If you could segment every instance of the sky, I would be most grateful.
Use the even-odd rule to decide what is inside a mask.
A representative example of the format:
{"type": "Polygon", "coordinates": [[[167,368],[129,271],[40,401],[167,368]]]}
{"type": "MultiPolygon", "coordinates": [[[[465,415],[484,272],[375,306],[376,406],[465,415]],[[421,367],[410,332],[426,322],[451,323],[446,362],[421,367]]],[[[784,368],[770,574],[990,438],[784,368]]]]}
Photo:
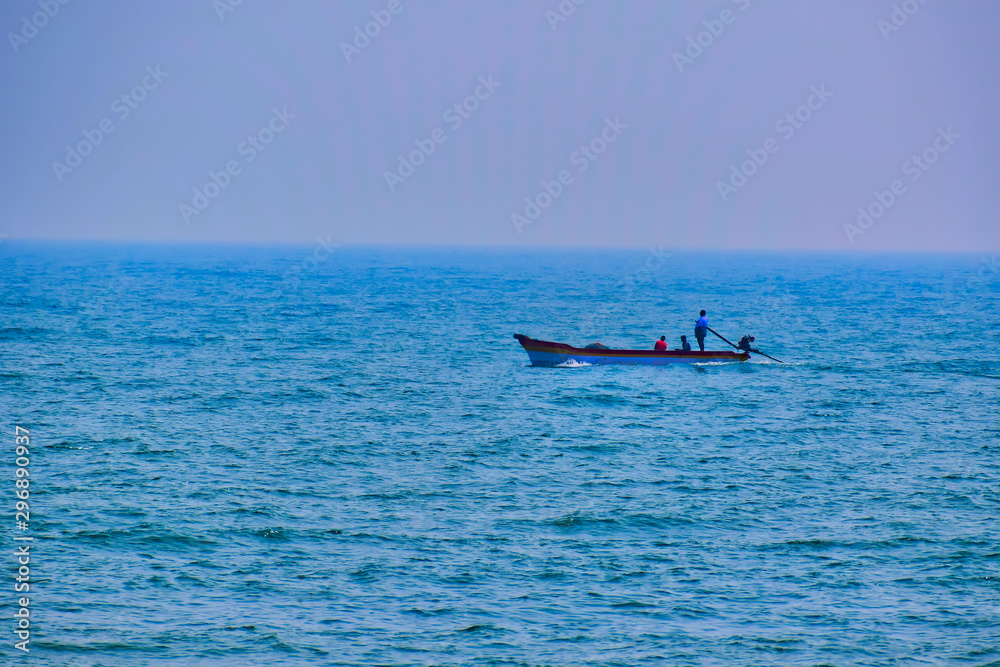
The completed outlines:
{"type": "Polygon", "coordinates": [[[6,0],[0,9],[0,85],[4,134],[0,180],[0,233],[11,239],[194,243],[305,243],[616,247],[745,250],[949,251],[988,252],[1000,249],[995,199],[1000,169],[999,3],[988,0],[677,0],[509,0],[497,2],[410,0],[331,1],[223,0],[128,1],[6,0]]]}

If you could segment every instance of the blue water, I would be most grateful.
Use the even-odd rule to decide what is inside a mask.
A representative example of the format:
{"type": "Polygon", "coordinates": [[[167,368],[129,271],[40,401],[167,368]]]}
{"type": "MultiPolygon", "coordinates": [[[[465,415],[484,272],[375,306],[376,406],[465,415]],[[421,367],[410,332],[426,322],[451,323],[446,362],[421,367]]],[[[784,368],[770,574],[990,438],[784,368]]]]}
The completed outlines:
{"type": "MultiPolygon", "coordinates": [[[[980,257],[740,255],[644,252],[524,252],[343,248],[327,253],[308,248],[252,249],[26,245],[0,245],[0,403],[7,474],[0,491],[13,507],[14,424],[31,429],[32,661],[48,665],[351,665],[996,664],[1000,659],[1000,314],[1000,277],[980,257]],[[786,362],[670,367],[531,368],[512,333],[572,343],[648,348],[662,334],[675,346],[705,307],[713,328],[733,339],[752,332],[760,349],[786,362]]],[[[19,655],[9,619],[0,650],[7,664],[19,655]]],[[[17,596],[6,584],[0,602],[8,620],[17,596]]],[[[4,556],[9,581],[17,565],[4,556]]]]}

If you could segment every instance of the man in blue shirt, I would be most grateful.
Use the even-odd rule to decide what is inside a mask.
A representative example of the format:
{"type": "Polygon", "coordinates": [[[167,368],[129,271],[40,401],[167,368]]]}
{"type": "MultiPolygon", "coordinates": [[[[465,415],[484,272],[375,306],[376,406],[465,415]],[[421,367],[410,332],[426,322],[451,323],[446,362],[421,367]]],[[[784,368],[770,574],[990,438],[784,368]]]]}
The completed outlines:
{"type": "Polygon", "coordinates": [[[701,352],[705,350],[704,340],[707,335],[708,325],[708,319],[705,310],[700,310],[700,319],[696,322],[695,333],[701,352]]]}

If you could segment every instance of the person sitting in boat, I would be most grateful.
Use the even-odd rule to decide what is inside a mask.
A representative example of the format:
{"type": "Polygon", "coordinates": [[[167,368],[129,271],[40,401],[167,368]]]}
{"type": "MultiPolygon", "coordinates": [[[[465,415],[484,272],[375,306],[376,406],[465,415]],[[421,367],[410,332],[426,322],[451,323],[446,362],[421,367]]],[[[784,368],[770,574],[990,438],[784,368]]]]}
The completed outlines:
{"type": "Polygon", "coordinates": [[[700,312],[700,317],[695,326],[695,334],[701,351],[705,351],[705,346],[704,342],[708,331],[708,320],[706,312],[703,308],[700,312]]]}
{"type": "Polygon", "coordinates": [[[665,336],[661,336],[660,340],[655,343],[654,348],[655,351],[666,351],[668,346],[665,341],[665,336]]]}
{"type": "Polygon", "coordinates": [[[681,335],[681,341],[682,347],[676,350],[689,351],[692,349],[690,344],[687,340],[686,335],[681,335]]]}
{"type": "Polygon", "coordinates": [[[751,343],[755,341],[755,337],[751,336],[748,334],[742,337],[737,346],[737,349],[747,352],[753,351],[751,347],[751,343]]]}
{"type": "Polygon", "coordinates": [[[608,349],[607,347],[602,344],[598,342],[597,342],[586,345],[584,349],[608,349]]]}

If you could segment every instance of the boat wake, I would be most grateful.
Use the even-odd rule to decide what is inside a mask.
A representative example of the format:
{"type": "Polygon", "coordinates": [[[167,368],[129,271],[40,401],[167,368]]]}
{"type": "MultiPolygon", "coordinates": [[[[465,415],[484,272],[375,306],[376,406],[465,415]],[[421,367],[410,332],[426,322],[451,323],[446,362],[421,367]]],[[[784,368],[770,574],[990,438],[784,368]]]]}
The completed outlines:
{"type": "Polygon", "coordinates": [[[582,362],[575,360],[571,359],[554,365],[554,367],[559,368],[579,368],[592,366],[592,364],[587,362],[582,362]]]}

